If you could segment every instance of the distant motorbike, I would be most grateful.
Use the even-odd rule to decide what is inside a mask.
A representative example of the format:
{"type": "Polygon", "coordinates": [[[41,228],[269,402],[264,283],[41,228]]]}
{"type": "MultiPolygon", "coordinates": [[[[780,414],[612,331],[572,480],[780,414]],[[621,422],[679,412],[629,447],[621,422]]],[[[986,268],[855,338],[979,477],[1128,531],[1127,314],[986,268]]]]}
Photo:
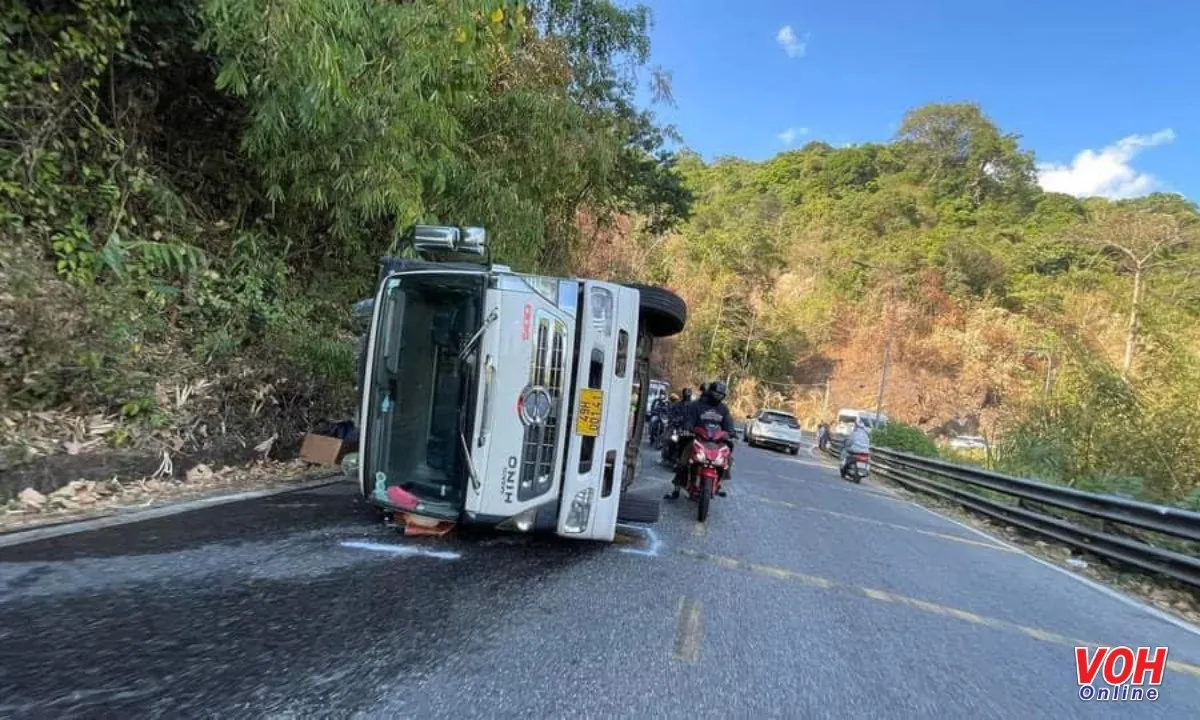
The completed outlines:
{"type": "Polygon", "coordinates": [[[850,452],[843,464],[841,470],[841,477],[846,480],[858,484],[869,475],[870,469],[870,452],[850,452]]]}
{"type": "Polygon", "coordinates": [[[693,432],[695,442],[691,443],[691,455],[688,461],[686,490],[690,499],[698,502],[697,520],[704,523],[708,517],[711,498],[722,493],[721,483],[727,476],[732,457],[731,438],[721,427],[713,425],[696,427],[693,432]]]}
{"type": "Polygon", "coordinates": [[[651,446],[658,447],[667,426],[667,416],[665,411],[660,411],[651,414],[648,430],[649,438],[649,443],[651,446]]]}

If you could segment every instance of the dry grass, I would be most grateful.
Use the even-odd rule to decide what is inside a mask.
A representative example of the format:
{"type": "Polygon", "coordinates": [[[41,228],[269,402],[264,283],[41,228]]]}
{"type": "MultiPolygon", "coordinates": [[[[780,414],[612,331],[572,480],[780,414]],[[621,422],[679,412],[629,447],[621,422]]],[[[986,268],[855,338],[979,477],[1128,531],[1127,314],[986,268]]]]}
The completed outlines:
{"type": "Polygon", "coordinates": [[[234,491],[249,491],[303,483],[334,471],[328,468],[315,468],[299,461],[287,462],[257,462],[248,466],[226,467],[215,470],[205,465],[194,467],[181,482],[153,477],[134,480],[121,480],[116,478],[102,482],[76,480],[47,496],[28,489],[5,505],[0,505],[0,530],[23,529],[156,506],[168,503],[223,494],[234,491]]]}

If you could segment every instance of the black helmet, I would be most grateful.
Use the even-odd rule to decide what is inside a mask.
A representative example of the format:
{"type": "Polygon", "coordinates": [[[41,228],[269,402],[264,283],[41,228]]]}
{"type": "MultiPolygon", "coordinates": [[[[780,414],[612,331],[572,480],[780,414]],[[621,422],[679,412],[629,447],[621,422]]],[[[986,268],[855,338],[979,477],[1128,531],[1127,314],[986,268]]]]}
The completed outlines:
{"type": "Polygon", "coordinates": [[[720,381],[716,381],[707,385],[705,392],[715,403],[720,403],[724,401],[727,395],[727,387],[725,383],[720,381]]]}

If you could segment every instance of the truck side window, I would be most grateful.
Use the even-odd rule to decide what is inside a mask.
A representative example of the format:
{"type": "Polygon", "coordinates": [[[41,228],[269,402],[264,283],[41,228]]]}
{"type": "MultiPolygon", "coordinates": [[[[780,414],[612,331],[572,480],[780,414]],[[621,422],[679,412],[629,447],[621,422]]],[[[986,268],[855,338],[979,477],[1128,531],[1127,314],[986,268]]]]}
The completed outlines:
{"type": "Polygon", "coordinates": [[[628,361],[629,336],[626,330],[620,330],[618,334],[618,338],[615,362],[615,372],[617,377],[622,378],[626,376],[628,361]]]}
{"type": "MultiPolygon", "coordinates": [[[[589,388],[598,389],[602,388],[604,369],[604,352],[598,349],[592,349],[588,383],[589,388]]],[[[590,472],[592,465],[596,441],[595,437],[582,437],[579,467],[580,474],[590,472]]]]}
{"type": "Polygon", "coordinates": [[[605,498],[610,497],[613,491],[615,478],[616,450],[609,450],[605,455],[605,462],[603,472],[603,482],[602,486],[601,497],[605,498]]]}

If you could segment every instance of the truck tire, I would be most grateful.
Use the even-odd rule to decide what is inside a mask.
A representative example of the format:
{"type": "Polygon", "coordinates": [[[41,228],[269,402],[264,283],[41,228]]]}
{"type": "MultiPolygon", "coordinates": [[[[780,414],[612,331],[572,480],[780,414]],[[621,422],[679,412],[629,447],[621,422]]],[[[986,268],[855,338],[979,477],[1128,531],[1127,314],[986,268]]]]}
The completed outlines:
{"type": "Polygon", "coordinates": [[[664,288],[635,283],[626,285],[640,292],[640,315],[650,335],[657,338],[671,337],[680,333],[685,328],[687,317],[687,306],[683,299],[671,291],[664,288]]]}
{"type": "Polygon", "coordinates": [[[661,500],[655,495],[626,493],[621,497],[618,509],[618,522],[629,523],[652,524],[659,521],[661,510],[661,500]]]}

